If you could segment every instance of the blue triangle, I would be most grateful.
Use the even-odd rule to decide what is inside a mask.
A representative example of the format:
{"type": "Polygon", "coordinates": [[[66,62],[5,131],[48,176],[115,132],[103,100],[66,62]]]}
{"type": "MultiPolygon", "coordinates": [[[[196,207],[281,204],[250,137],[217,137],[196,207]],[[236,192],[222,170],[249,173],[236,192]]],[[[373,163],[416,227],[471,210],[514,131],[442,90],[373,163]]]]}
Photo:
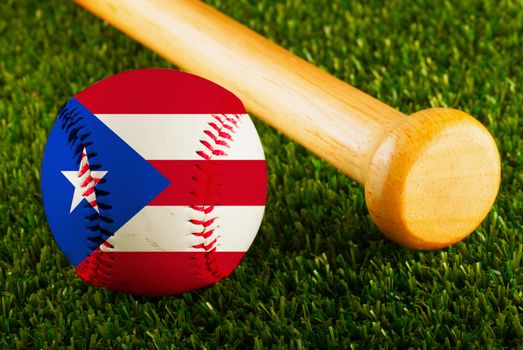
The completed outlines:
{"type": "Polygon", "coordinates": [[[51,132],[44,153],[41,177],[42,191],[45,210],[49,225],[57,242],[71,263],[76,266],[103,242],[113,234],[169,185],[169,181],[133,149],[73,97],[62,108],[51,132]],[[94,187],[99,208],[99,213],[84,199],[70,214],[70,210],[74,187],[60,171],[78,171],[82,151],[85,146],[91,170],[107,171],[107,175],[94,187]]]}

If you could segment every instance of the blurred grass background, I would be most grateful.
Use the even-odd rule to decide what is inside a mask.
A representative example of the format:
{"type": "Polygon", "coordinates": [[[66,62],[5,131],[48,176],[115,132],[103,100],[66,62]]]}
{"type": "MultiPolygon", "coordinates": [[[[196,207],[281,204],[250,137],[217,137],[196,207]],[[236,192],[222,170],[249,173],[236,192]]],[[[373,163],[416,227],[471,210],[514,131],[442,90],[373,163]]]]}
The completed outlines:
{"type": "Polygon", "coordinates": [[[232,276],[214,286],[185,295],[159,298],[140,298],[93,288],[80,280],[55,243],[45,221],[39,186],[39,172],[44,145],[58,110],[71,95],[105,77],[132,68],[173,66],[70,2],[2,0],[0,10],[0,349],[16,349],[69,347],[82,349],[135,348],[381,348],[523,348],[523,238],[521,234],[523,209],[523,0],[477,1],[396,0],[348,1],[208,1],[215,7],[304,58],[408,114],[434,105],[461,108],[481,120],[495,137],[502,156],[502,183],[499,198],[488,218],[468,239],[445,250],[422,252],[405,249],[384,238],[372,223],[364,205],[363,188],[257,119],[256,123],[268,158],[269,200],[263,225],[249,253],[232,276]]]}

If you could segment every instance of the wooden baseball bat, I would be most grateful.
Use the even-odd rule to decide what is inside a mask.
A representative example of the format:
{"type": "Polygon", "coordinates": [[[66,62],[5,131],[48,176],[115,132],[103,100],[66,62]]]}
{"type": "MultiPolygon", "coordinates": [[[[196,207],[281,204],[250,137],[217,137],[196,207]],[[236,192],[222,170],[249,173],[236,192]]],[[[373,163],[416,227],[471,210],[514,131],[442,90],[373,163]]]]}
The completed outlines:
{"type": "Polygon", "coordinates": [[[433,249],[448,246],[466,237],[483,221],[493,204],[499,188],[500,178],[500,160],[495,142],[487,130],[477,121],[466,113],[454,109],[436,108],[420,111],[408,117],[400,112],[310,64],[205,4],[194,0],[75,0],[79,4],[182,68],[220,84],[239,96],[251,112],[321,157],[358,182],[365,185],[365,197],[370,214],[377,225],[387,236],[405,246],[420,249],[433,249]]]}

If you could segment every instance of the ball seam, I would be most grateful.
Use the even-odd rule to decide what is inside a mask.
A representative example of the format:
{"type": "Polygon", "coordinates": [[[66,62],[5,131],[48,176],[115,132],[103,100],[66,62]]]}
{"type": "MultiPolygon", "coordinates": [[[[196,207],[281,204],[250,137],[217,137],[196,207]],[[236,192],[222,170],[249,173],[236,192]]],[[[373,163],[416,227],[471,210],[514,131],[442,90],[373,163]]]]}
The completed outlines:
{"type": "MultiPolygon", "coordinates": [[[[81,278],[94,284],[102,287],[110,277],[113,257],[108,254],[102,254],[96,250],[102,245],[111,246],[106,240],[115,234],[105,228],[106,224],[111,224],[113,221],[108,214],[113,207],[103,200],[110,195],[110,191],[102,191],[96,186],[92,186],[92,188],[98,210],[92,211],[93,205],[87,201],[82,206],[86,222],[85,229],[89,232],[86,236],[88,241],[86,245],[87,250],[85,258],[83,261],[81,274],[78,270],[77,273],[81,278]]],[[[76,100],[71,99],[59,110],[58,119],[61,123],[62,130],[66,133],[68,142],[72,149],[73,157],[78,165],[83,164],[87,166],[81,174],[79,172],[79,177],[87,175],[87,179],[91,178],[90,172],[96,170],[104,168],[99,160],[94,143],[91,139],[91,132],[83,114],[75,104],[76,100]]],[[[92,183],[89,181],[82,182],[82,188],[88,187],[92,183]]],[[[102,184],[107,180],[101,179],[98,183],[102,184]]]]}
{"type": "Polygon", "coordinates": [[[239,127],[240,118],[240,114],[212,114],[211,119],[207,124],[199,141],[203,148],[194,152],[203,160],[209,161],[210,167],[205,167],[203,170],[196,165],[198,171],[202,171],[204,178],[194,175],[193,180],[197,183],[204,186],[204,194],[203,198],[198,198],[198,193],[194,191],[190,192],[198,201],[202,200],[203,203],[190,206],[194,215],[189,221],[195,227],[191,234],[202,239],[200,243],[189,248],[204,250],[204,259],[203,264],[205,273],[211,276],[201,276],[205,280],[211,280],[216,281],[226,276],[225,272],[220,266],[216,258],[216,251],[219,244],[219,235],[216,228],[219,227],[219,217],[215,216],[215,204],[207,204],[214,199],[208,197],[209,193],[213,193],[217,191],[220,186],[219,166],[214,166],[213,162],[218,158],[227,156],[226,149],[231,147],[233,140],[233,136],[239,127]],[[218,179],[218,182],[214,183],[214,179],[218,179]]]}

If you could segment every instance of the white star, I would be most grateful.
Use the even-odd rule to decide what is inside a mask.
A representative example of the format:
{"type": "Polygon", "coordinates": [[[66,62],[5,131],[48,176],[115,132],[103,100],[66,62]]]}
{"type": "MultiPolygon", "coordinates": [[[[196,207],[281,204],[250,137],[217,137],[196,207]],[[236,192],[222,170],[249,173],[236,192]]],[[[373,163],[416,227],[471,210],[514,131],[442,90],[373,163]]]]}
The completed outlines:
{"type": "Polygon", "coordinates": [[[95,171],[90,170],[89,164],[85,148],[84,148],[80,164],[78,171],[60,171],[74,187],[74,192],[70,210],[70,214],[77,206],[85,198],[98,213],[99,210],[94,189],[95,185],[109,172],[105,171],[95,171]]]}

